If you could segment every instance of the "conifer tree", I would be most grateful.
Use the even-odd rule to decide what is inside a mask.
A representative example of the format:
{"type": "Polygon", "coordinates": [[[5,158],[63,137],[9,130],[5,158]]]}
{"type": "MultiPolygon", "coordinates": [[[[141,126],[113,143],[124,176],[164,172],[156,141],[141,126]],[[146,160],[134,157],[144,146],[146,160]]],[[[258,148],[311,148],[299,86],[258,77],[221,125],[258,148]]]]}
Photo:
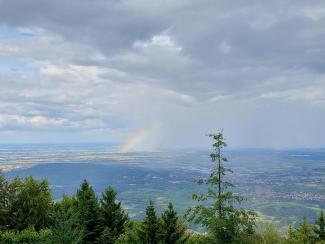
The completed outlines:
{"type": "Polygon", "coordinates": [[[297,235],[296,232],[297,232],[290,224],[289,229],[287,235],[287,239],[286,241],[291,244],[292,243],[297,239],[297,235]]]}
{"type": "Polygon", "coordinates": [[[314,243],[315,237],[313,232],[312,227],[308,222],[306,218],[307,217],[304,217],[302,222],[297,230],[297,236],[299,241],[304,244],[314,243]]]}
{"type": "Polygon", "coordinates": [[[306,218],[304,217],[298,228],[294,229],[291,226],[290,229],[289,228],[287,243],[294,244],[312,244],[316,243],[316,237],[312,227],[308,222],[306,218]]]}
{"type": "Polygon", "coordinates": [[[132,244],[137,243],[141,244],[145,243],[145,240],[141,239],[142,235],[141,231],[140,233],[142,226],[142,222],[140,221],[134,220],[129,223],[125,233],[120,236],[116,241],[115,244],[132,244]]]}
{"type": "Polygon", "coordinates": [[[159,221],[156,215],[155,208],[153,203],[150,199],[148,206],[146,208],[146,215],[142,224],[142,227],[139,234],[142,241],[147,244],[157,244],[159,240],[159,221]]]}
{"type": "Polygon", "coordinates": [[[76,199],[77,197],[77,202],[78,218],[80,226],[84,230],[83,239],[83,243],[97,243],[102,229],[99,214],[99,205],[95,193],[91,187],[85,179],[80,188],[77,192],[76,199]]]}
{"type": "Polygon", "coordinates": [[[315,233],[317,234],[318,238],[318,240],[323,241],[325,241],[325,221],[324,214],[323,210],[321,210],[319,218],[316,220],[315,233]]]}
{"type": "Polygon", "coordinates": [[[111,232],[109,228],[105,227],[104,226],[104,230],[101,233],[98,243],[101,244],[113,244],[115,243],[117,239],[115,235],[111,232]]]}
{"type": "Polygon", "coordinates": [[[181,222],[178,216],[176,211],[174,209],[172,203],[169,203],[168,207],[162,214],[162,231],[161,229],[163,243],[168,244],[174,244],[185,243],[187,239],[185,235],[185,231],[186,229],[185,225],[181,222]]]}
{"type": "Polygon", "coordinates": [[[110,243],[114,243],[114,242],[119,236],[125,232],[129,220],[128,216],[123,209],[121,203],[116,201],[116,196],[117,194],[112,187],[108,187],[102,195],[100,202],[100,212],[101,218],[103,222],[104,227],[104,231],[102,234],[102,242],[110,243]]]}
{"type": "Polygon", "coordinates": [[[223,150],[227,145],[221,131],[216,134],[210,134],[207,136],[213,139],[213,153],[210,154],[211,160],[214,166],[211,172],[207,178],[201,178],[196,181],[200,185],[204,184],[208,186],[207,192],[193,195],[194,200],[198,201],[199,205],[193,207],[188,210],[187,215],[190,221],[194,221],[195,224],[200,224],[208,229],[214,237],[217,243],[237,243],[242,236],[252,235],[254,231],[255,217],[255,212],[235,208],[234,204],[240,204],[245,198],[241,196],[235,195],[230,189],[234,186],[225,179],[226,173],[232,173],[231,169],[225,167],[225,163],[229,161],[227,159],[223,154],[223,150]]]}
{"type": "Polygon", "coordinates": [[[76,199],[73,197],[64,196],[63,199],[55,204],[55,210],[53,224],[51,228],[53,235],[52,240],[54,243],[67,244],[76,244],[80,243],[83,237],[83,230],[78,223],[77,213],[75,207],[76,199]]]}

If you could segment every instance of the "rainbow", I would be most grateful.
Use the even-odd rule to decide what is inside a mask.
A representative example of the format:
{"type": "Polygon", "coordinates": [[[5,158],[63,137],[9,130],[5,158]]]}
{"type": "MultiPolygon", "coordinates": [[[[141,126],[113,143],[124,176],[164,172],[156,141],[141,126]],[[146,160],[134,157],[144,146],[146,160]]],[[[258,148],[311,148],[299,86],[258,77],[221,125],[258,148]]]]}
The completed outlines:
{"type": "Polygon", "coordinates": [[[136,147],[138,145],[151,135],[157,130],[161,127],[161,124],[157,122],[151,126],[136,133],[123,145],[120,147],[118,151],[124,153],[129,151],[136,147]]]}

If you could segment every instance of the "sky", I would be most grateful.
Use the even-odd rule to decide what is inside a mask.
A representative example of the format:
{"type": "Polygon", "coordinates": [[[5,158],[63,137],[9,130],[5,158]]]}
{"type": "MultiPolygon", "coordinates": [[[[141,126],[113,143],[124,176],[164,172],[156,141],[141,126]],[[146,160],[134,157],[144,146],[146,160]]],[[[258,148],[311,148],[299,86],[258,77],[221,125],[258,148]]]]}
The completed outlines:
{"type": "Polygon", "coordinates": [[[222,129],[229,145],[233,147],[291,148],[312,147],[325,147],[325,1],[274,0],[270,1],[168,0],[54,0],[0,0],[0,143],[110,142],[128,146],[133,141],[141,149],[152,149],[182,147],[206,147],[210,142],[204,135],[222,129]]]}

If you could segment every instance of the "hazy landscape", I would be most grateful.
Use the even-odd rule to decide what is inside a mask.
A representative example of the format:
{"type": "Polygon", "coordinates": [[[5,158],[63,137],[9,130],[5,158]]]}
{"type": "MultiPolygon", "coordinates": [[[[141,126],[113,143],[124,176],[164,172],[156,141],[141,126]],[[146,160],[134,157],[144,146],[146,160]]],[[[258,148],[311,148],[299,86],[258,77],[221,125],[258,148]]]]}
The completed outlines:
{"type": "MultiPolygon", "coordinates": [[[[132,218],[137,219],[143,218],[144,208],[150,198],[155,201],[159,212],[165,207],[170,200],[180,212],[195,203],[190,199],[193,193],[202,189],[194,183],[194,179],[207,175],[211,168],[208,150],[169,150],[157,152],[138,152],[120,153],[115,151],[113,145],[107,144],[55,144],[50,145],[0,145],[0,167],[5,171],[5,175],[10,178],[17,176],[23,177],[31,175],[39,179],[48,178],[55,199],[59,199],[65,194],[73,194],[79,186],[83,179],[87,179],[97,193],[102,192],[109,184],[117,190],[120,199],[132,218]]],[[[297,225],[304,215],[311,220],[315,219],[321,209],[325,209],[325,149],[306,149],[292,150],[240,149],[234,150],[228,149],[226,154],[230,160],[229,164],[235,172],[229,176],[236,187],[234,191],[240,193],[249,199],[243,206],[257,210],[262,221],[271,220],[280,227],[286,227],[290,224],[297,225]]]]}
{"type": "Polygon", "coordinates": [[[0,244],[230,244],[325,244],[325,1],[289,0],[274,1],[176,0],[0,0],[0,244]]]}

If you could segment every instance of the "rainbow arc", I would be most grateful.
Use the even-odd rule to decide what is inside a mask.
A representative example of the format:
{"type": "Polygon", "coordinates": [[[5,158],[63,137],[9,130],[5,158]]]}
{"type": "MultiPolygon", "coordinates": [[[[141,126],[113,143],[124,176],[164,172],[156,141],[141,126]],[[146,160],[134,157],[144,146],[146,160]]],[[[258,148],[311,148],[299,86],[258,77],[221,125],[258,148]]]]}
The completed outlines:
{"type": "Polygon", "coordinates": [[[131,151],[133,149],[140,144],[147,138],[149,137],[161,127],[161,123],[159,122],[157,122],[155,123],[149,127],[142,130],[136,133],[124,144],[120,147],[118,151],[123,153],[131,151]]]}

